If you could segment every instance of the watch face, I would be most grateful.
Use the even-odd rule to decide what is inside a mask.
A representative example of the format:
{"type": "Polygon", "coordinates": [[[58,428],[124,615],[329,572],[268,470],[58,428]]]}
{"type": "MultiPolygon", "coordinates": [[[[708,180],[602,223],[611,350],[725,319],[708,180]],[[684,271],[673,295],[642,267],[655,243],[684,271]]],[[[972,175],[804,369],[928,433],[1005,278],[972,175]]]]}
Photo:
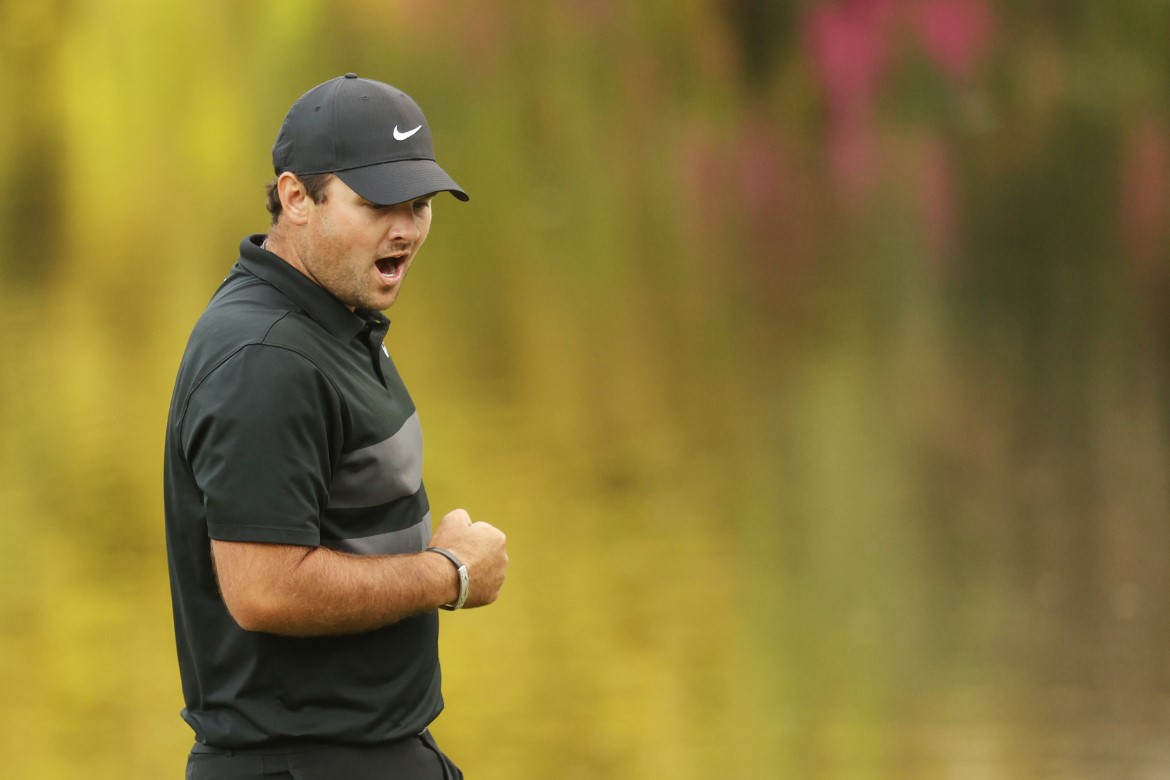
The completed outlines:
{"type": "Polygon", "coordinates": [[[454,604],[453,609],[458,609],[463,606],[469,593],[469,574],[466,564],[461,564],[458,569],[460,581],[460,593],[458,599],[454,604]]]}

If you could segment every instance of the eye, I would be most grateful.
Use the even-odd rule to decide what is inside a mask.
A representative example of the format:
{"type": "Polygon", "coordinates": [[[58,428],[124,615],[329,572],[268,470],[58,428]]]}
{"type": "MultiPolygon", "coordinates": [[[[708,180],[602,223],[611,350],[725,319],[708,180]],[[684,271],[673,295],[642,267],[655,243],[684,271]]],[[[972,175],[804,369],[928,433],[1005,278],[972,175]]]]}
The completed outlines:
{"type": "Polygon", "coordinates": [[[423,211],[429,207],[432,199],[430,195],[428,197],[414,201],[414,207],[416,211],[423,211]]]}

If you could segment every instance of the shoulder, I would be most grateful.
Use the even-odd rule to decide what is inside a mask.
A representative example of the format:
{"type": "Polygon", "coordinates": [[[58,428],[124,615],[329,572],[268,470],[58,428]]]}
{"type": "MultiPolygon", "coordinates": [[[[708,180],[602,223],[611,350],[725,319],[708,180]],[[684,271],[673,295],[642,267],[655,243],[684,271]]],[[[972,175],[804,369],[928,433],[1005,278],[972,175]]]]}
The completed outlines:
{"type": "Polygon", "coordinates": [[[279,294],[263,285],[251,285],[252,289],[238,290],[236,295],[216,296],[195,326],[180,365],[173,401],[172,420],[181,429],[193,408],[199,413],[227,414],[229,408],[239,412],[271,415],[278,408],[286,413],[320,408],[321,404],[332,405],[340,393],[319,359],[320,328],[279,294]]]}
{"type": "Polygon", "coordinates": [[[306,355],[286,347],[259,342],[242,345],[206,370],[188,386],[173,412],[172,421],[179,441],[187,448],[210,438],[235,443],[232,447],[239,447],[246,441],[260,440],[281,441],[283,436],[330,441],[346,429],[345,400],[333,380],[306,355]]]}
{"type": "Polygon", "coordinates": [[[270,346],[280,348],[271,357],[283,357],[293,363],[309,361],[316,345],[322,341],[323,329],[302,311],[296,303],[274,286],[246,271],[237,265],[216,292],[193,328],[181,361],[177,391],[190,390],[250,346],[270,346]],[[291,356],[300,355],[300,362],[291,356]]]}

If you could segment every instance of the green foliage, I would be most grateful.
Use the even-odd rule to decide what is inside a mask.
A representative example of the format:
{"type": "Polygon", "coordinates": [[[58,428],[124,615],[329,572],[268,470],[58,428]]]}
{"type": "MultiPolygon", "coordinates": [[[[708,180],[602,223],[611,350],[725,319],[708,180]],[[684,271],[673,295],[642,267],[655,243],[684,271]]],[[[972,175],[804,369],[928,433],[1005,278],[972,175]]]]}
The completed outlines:
{"type": "Polygon", "coordinates": [[[443,622],[447,712],[435,727],[445,746],[478,778],[1082,776],[1102,766],[1078,744],[1097,745],[1111,776],[1142,774],[1163,721],[1168,623],[1158,608],[1167,591],[1167,206],[1170,190],[1165,3],[949,1],[545,3],[9,0],[0,9],[0,256],[0,506],[14,541],[0,552],[1,730],[15,777],[159,777],[179,773],[191,735],[181,721],[162,543],[160,457],[170,386],[190,326],[233,260],[240,237],[267,228],[263,199],[271,143],[287,106],[312,85],[351,69],[414,94],[432,121],[439,158],[473,200],[437,200],[434,231],[394,316],[389,345],[419,404],[428,438],[427,483],[436,508],[463,506],[509,532],[513,572],[499,605],[443,622]]]}

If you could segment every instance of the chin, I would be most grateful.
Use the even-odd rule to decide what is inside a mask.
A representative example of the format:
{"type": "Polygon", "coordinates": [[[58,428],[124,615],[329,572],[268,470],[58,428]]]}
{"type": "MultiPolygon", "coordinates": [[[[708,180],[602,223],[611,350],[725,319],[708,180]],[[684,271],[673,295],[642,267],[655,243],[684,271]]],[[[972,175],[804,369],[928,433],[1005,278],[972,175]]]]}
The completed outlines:
{"type": "Polygon", "coordinates": [[[367,308],[380,311],[383,311],[389,308],[396,302],[398,295],[398,291],[396,290],[388,294],[374,296],[367,308]]]}

